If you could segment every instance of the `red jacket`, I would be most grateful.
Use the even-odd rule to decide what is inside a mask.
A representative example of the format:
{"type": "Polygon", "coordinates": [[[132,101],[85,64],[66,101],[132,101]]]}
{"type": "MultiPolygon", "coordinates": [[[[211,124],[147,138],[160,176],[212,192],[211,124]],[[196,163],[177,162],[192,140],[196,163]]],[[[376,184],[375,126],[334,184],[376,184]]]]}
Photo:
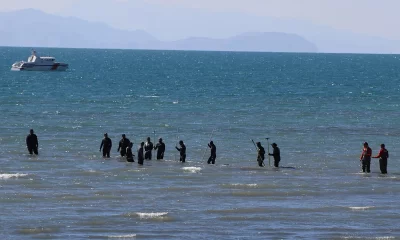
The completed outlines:
{"type": "Polygon", "coordinates": [[[372,154],[372,149],[369,147],[365,148],[363,148],[363,151],[360,157],[360,160],[364,160],[363,159],[367,160],[369,159],[370,161],[372,154]]]}
{"type": "Polygon", "coordinates": [[[381,148],[379,154],[376,156],[372,158],[378,158],[385,159],[389,158],[389,154],[387,149],[383,148],[381,148]]]}

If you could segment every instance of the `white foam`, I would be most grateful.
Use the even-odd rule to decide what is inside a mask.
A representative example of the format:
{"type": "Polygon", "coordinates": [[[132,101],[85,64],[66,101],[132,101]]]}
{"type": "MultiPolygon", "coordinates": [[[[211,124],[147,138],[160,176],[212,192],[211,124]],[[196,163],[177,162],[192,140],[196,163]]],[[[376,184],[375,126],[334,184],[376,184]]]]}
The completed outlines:
{"type": "Polygon", "coordinates": [[[233,186],[238,186],[251,187],[255,187],[259,185],[255,184],[244,184],[236,183],[234,184],[230,184],[233,186]]]}
{"type": "Polygon", "coordinates": [[[142,219],[146,219],[157,218],[166,216],[168,213],[169,212],[164,212],[148,213],[144,213],[136,212],[138,213],[134,213],[136,214],[142,219]]]}
{"type": "Polygon", "coordinates": [[[179,102],[178,101],[174,101],[173,104],[178,104],[179,102]]]}
{"type": "Polygon", "coordinates": [[[190,171],[188,172],[196,173],[200,172],[202,168],[200,167],[183,167],[182,169],[185,171],[190,171]]]}
{"type": "Polygon", "coordinates": [[[396,238],[391,236],[375,237],[364,237],[366,236],[360,237],[354,236],[351,236],[347,237],[343,237],[343,239],[360,239],[364,240],[368,239],[375,240],[385,240],[394,239],[396,238]]]}
{"type": "Polygon", "coordinates": [[[362,207],[348,207],[352,210],[365,210],[375,208],[374,206],[366,206],[362,207]]]}
{"type": "Polygon", "coordinates": [[[159,98],[159,96],[151,95],[140,95],[140,97],[149,98],[159,98]]]}
{"type": "Polygon", "coordinates": [[[122,235],[108,236],[108,238],[120,238],[129,239],[136,238],[136,234],[129,234],[125,235],[122,235]]]}
{"type": "Polygon", "coordinates": [[[17,178],[27,176],[28,174],[17,173],[15,174],[0,174],[0,179],[4,179],[17,178]]]}

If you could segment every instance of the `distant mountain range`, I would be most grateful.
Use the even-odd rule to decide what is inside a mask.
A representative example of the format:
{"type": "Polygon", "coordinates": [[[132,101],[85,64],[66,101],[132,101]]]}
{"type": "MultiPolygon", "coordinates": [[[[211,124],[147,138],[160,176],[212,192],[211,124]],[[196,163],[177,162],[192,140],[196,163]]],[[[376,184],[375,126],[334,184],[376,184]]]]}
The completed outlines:
{"type": "Polygon", "coordinates": [[[45,13],[41,11],[32,9],[28,9],[11,12],[0,13],[0,46],[46,47],[90,48],[146,49],[183,50],[238,51],[281,52],[317,52],[318,50],[315,44],[296,34],[276,32],[252,33],[246,33],[223,39],[201,38],[197,37],[174,41],[160,41],[147,32],[142,30],[130,31],[120,30],[109,26],[103,23],[90,22],[80,19],[72,17],[62,17],[45,13]]]}

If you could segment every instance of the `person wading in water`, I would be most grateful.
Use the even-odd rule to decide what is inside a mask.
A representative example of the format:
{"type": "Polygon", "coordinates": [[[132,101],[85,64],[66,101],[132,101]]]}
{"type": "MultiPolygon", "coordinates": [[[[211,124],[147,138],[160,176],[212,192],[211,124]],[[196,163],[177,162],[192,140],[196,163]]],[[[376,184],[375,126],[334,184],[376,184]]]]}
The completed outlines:
{"type": "Polygon", "coordinates": [[[119,146],[117,151],[121,153],[120,154],[123,158],[126,154],[126,149],[129,145],[130,141],[126,136],[125,134],[122,134],[122,138],[119,142],[119,146]]]}
{"type": "Polygon", "coordinates": [[[180,153],[180,162],[185,163],[186,157],[186,147],[182,140],[179,141],[180,148],[176,147],[176,148],[180,153]]]}
{"type": "Polygon", "coordinates": [[[257,158],[257,160],[259,167],[264,167],[264,162],[263,164],[265,157],[265,151],[264,146],[263,148],[260,142],[258,142],[256,143],[258,155],[257,158]]]}
{"type": "Polygon", "coordinates": [[[31,154],[35,153],[33,154],[38,155],[38,148],[39,144],[38,143],[38,139],[36,134],[34,134],[34,130],[32,129],[30,129],[30,133],[26,138],[26,143],[29,154],[33,155],[31,154]]]}
{"type": "Polygon", "coordinates": [[[385,147],[385,144],[381,144],[381,148],[379,154],[372,158],[379,158],[380,170],[382,174],[387,174],[387,165],[389,156],[389,152],[388,151],[385,147]]]}
{"type": "Polygon", "coordinates": [[[372,149],[369,147],[367,142],[364,142],[363,146],[363,150],[361,156],[360,155],[360,160],[362,164],[362,171],[365,172],[370,173],[370,166],[372,153],[372,149]]]}
{"type": "Polygon", "coordinates": [[[101,143],[100,148],[100,153],[103,148],[103,157],[111,158],[110,157],[110,153],[112,146],[112,140],[109,138],[107,133],[105,133],[104,136],[104,138],[101,143]]]}
{"type": "Polygon", "coordinates": [[[162,160],[164,156],[165,148],[165,144],[163,142],[162,138],[159,138],[159,141],[154,148],[156,151],[157,149],[157,160],[162,160]]]}

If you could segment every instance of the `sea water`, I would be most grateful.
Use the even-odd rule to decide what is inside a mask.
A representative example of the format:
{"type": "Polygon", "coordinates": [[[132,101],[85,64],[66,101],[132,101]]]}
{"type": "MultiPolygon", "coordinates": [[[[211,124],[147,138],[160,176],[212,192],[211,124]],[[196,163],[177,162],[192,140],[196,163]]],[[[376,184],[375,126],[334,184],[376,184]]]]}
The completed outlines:
{"type": "Polygon", "coordinates": [[[298,239],[388,239],[400,237],[400,184],[399,149],[400,55],[307,54],[108,50],[70,49],[36,49],[39,54],[52,56],[71,65],[67,72],[10,72],[11,63],[28,57],[30,48],[0,48],[0,192],[0,239],[298,239]],[[116,151],[122,133],[137,145],[149,136],[153,141],[161,136],[166,144],[165,161],[147,160],[143,166],[126,162],[116,151]],[[363,141],[368,141],[375,156],[381,143],[385,143],[390,154],[387,176],[380,174],[378,160],[372,159],[371,174],[360,173],[359,159],[363,141]],[[252,140],[261,142],[267,152],[269,144],[276,142],[281,150],[283,168],[273,169],[273,159],[266,158],[264,169],[257,166],[255,149],[252,140]],[[28,156],[24,138],[33,127],[39,139],[39,156],[28,156]],[[110,159],[104,159],[99,151],[102,135],[107,132],[113,142],[110,159]],[[175,147],[180,139],[187,145],[187,163],[181,164],[175,147]],[[217,147],[216,165],[208,165],[209,150],[206,144],[212,139],[217,147]]]}

